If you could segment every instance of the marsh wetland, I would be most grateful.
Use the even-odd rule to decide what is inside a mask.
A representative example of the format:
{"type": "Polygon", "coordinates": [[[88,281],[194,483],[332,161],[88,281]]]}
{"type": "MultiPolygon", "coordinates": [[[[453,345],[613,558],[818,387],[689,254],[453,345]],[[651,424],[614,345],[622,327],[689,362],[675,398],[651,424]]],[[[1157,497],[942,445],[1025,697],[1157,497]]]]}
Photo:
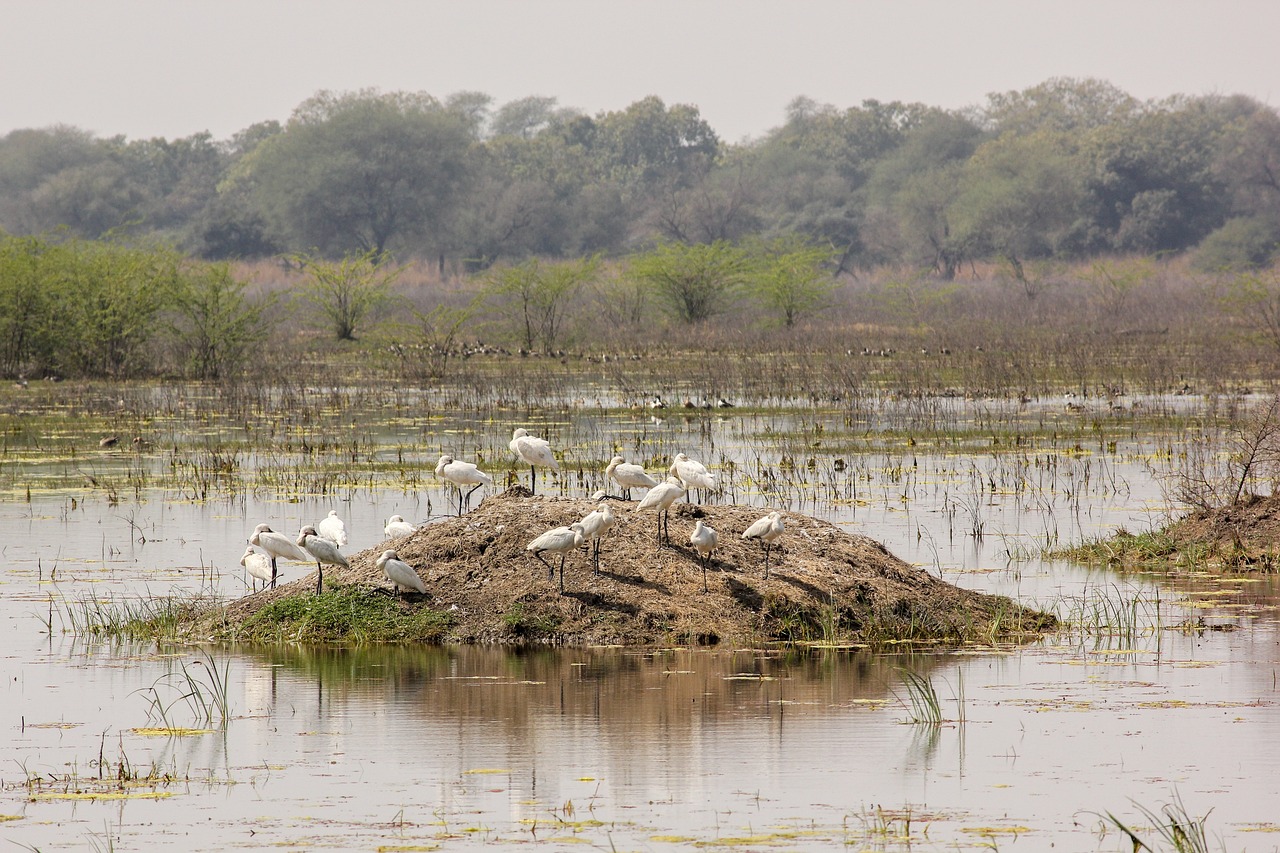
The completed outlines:
{"type": "MultiPolygon", "coordinates": [[[[598,849],[1134,850],[1119,821],[1158,850],[1170,825],[1205,832],[1210,850],[1280,849],[1280,576],[1187,563],[1159,572],[1122,572],[1059,557],[1066,548],[1119,530],[1148,531],[1176,512],[1161,478],[1190,447],[1223,447],[1231,414],[1267,400],[1243,394],[1155,393],[1107,398],[741,392],[732,407],[700,409],[726,386],[661,387],[669,408],[648,408],[653,382],[621,383],[614,372],[583,370],[575,381],[415,389],[369,383],[358,387],[35,384],[2,392],[0,617],[8,627],[0,716],[9,741],[0,775],[0,838],[23,849],[216,850],[242,848],[405,850],[587,846],[598,849]],[[528,476],[505,447],[515,425],[547,437],[562,454],[560,476],[540,479],[539,493],[582,499],[604,486],[603,466],[616,452],[657,472],[680,450],[707,462],[723,483],[715,502],[799,512],[882,542],[890,552],[952,585],[999,594],[1058,617],[1061,627],[1026,642],[849,644],[818,631],[789,643],[737,642],[711,647],[592,647],[555,645],[239,645],[140,640],[89,630],[93,617],[168,596],[237,599],[250,591],[238,558],[260,520],[290,533],[336,509],[346,522],[352,553],[381,547],[389,515],[427,524],[451,516],[456,499],[432,473],[441,452],[479,461],[503,485],[528,476]]],[[[283,581],[304,579],[315,567],[282,562],[283,581]]],[[[547,582],[531,558],[530,584],[547,582]]]]}

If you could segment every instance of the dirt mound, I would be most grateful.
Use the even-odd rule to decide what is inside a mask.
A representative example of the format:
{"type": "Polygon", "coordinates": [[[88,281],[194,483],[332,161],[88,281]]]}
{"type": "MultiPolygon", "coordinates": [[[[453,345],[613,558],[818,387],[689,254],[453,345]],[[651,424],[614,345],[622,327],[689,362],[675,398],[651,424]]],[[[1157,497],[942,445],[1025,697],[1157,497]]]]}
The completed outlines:
{"type": "Polygon", "coordinates": [[[1162,532],[1170,541],[1171,546],[1179,553],[1195,550],[1204,556],[1233,568],[1273,570],[1280,562],[1280,495],[1266,497],[1251,496],[1227,507],[1198,510],[1166,527],[1162,532]]]}
{"type": "MultiPolygon", "coordinates": [[[[763,578],[764,552],[758,542],[742,540],[741,532],[763,514],[758,507],[676,505],[670,513],[670,547],[656,544],[656,513],[635,510],[636,502],[611,501],[618,523],[602,542],[599,575],[581,549],[568,553],[564,594],[525,546],[545,530],[577,521],[596,506],[591,501],[535,496],[519,486],[486,499],[466,516],[429,525],[408,536],[350,556],[351,570],[326,569],[326,583],[391,587],[374,562],[384,549],[393,549],[425,580],[427,595],[408,594],[403,608],[428,607],[450,614],[449,642],[553,641],[569,643],[648,645],[784,639],[877,642],[899,639],[996,640],[1051,628],[1053,617],[1023,608],[1007,598],[958,589],[897,558],[871,538],[846,533],[829,523],[794,513],[783,513],[786,530],[773,546],[769,579],[763,578]],[[719,532],[719,546],[712,555],[705,593],[700,562],[688,539],[698,518],[719,532]]],[[[218,617],[224,625],[242,624],[266,605],[287,597],[314,595],[315,575],[232,602],[218,617]]],[[[558,566],[559,559],[547,553],[546,561],[558,566]]]]}

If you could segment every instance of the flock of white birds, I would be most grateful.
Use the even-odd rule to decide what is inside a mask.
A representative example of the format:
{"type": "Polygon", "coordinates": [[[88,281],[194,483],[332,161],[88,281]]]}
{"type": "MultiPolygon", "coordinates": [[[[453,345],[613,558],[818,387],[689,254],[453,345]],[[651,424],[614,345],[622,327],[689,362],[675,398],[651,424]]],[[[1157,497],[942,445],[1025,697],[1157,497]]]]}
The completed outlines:
{"type": "MultiPolygon", "coordinates": [[[[660,483],[640,465],[626,462],[622,456],[614,456],[605,469],[606,477],[618,485],[620,497],[598,492],[591,498],[599,505],[577,522],[548,530],[529,542],[526,549],[548,569],[549,580],[555,581],[555,566],[544,559],[543,554],[559,555],[559,590],[564,591],[564,563],[569,552],[585,545],[589,549],[594,574],[598,574],[601,541],[618,522],[608,498],[630,502],[632,488],[648,490],[633,511],[656,510],[658,543],[669,542],[668,513],[671,505],[695,489],[703,494],[716,489],[715,478],[703,464],[679,452],[660,483]]],[[[322,591],[324,565],[350,567],[340,550],[350,542],[344,523],[333,509],[315,525],[304,525],[295,538],[273,530],[268,524],[258,524],[240,561],[253,581],[274,588],[278,577],[277,559],[317,564],[316,594],[322,591]]],[[[442,454],[435,468],[436,475],[457,487],[459,517],[469,505],[471,495],[482,486],[493,487],[493,478],[473,464],[442,454]]],[[[537,467],[559,471],[559,465],[548,442],[520,428],[514,430],[509,447],[515,457],[531,467],[530,493],[536,493],[537,467]]],[[[426,586],[415,569],[400,559],[394,548],[383,551],[376,563],[396,591],[426,593],[426,586]]],[[[743,539],[760,541],[765,552],[764,577],[768,578],[771,546],[785,532],[781,512],[774,511],[752,523],[741,535],[743,539]]],[[[688,541],[701,560],[705,592],[708,565],[719,540],[718,532],[699,519],[688,541]]],[[[388,519],[383,533],[391,540],[408,536],[419,528],[396,514],[388,519]]]]}

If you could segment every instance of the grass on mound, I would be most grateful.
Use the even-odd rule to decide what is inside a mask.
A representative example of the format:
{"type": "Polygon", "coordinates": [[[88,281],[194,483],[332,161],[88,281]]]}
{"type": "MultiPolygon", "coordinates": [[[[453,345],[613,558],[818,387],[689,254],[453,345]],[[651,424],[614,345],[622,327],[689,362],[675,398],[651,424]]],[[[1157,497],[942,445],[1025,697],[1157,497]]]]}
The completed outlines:
{"type": "Polygon", "coordinates": [[[356,584],[330,587],[320,595],[291,596],[267,604],[235,630],[234,636],[222,637],[242,642],[278,643],[287,642],[356,644],[389,642],[406,643],[433,643],[442,641],[452,623],[451,615],[417,604],[408,604],[380,589],[356,584]]]}
{"type": "Polygon", "coordinates": [[[356,584],[330,586],[320,595],[305,595],[283,598],[265,606],[239,627],[225,623],[220,604],[203,596],[83,600],[67,606],[68,627],[74,635],[127,640],[183,640],[198,637],[253,643],[337,643],[347,645],[366,643],[433,643],[442,641],[453,621],[450,613],[433,610],[420,603],[407,603],[375,587],[356,584]]]}

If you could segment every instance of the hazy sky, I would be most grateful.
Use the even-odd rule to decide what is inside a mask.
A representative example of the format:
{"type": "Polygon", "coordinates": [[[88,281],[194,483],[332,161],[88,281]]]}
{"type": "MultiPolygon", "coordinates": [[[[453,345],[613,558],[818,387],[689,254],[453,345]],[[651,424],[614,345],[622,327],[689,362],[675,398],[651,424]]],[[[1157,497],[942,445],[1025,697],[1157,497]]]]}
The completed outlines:
{"type": "Polygon", "coordinates": [[[220,140],[262,119],[286,120],[296,105],[320,89],[422,90],[441,97],[466,89],[488,93],[498,104],[529,95],[546,95],[589,113],[619,109],[652,93],[668,103],[693,103],[722,138],[735,142],[782,124],[785,105],[799,94],[844,108],[868,99],[916,101],[952,109],[982,103],[989,92],[1022,89],[1056,76],[1101,78],[1144,100],[1176,94],[1243,93],[1280,107],[1280,3],[1275,0],[882,0],[714,0],[259,0],[0,0],[0,132],[64,122],[107,136],[176,138],[207,130],[220,140]]]}

